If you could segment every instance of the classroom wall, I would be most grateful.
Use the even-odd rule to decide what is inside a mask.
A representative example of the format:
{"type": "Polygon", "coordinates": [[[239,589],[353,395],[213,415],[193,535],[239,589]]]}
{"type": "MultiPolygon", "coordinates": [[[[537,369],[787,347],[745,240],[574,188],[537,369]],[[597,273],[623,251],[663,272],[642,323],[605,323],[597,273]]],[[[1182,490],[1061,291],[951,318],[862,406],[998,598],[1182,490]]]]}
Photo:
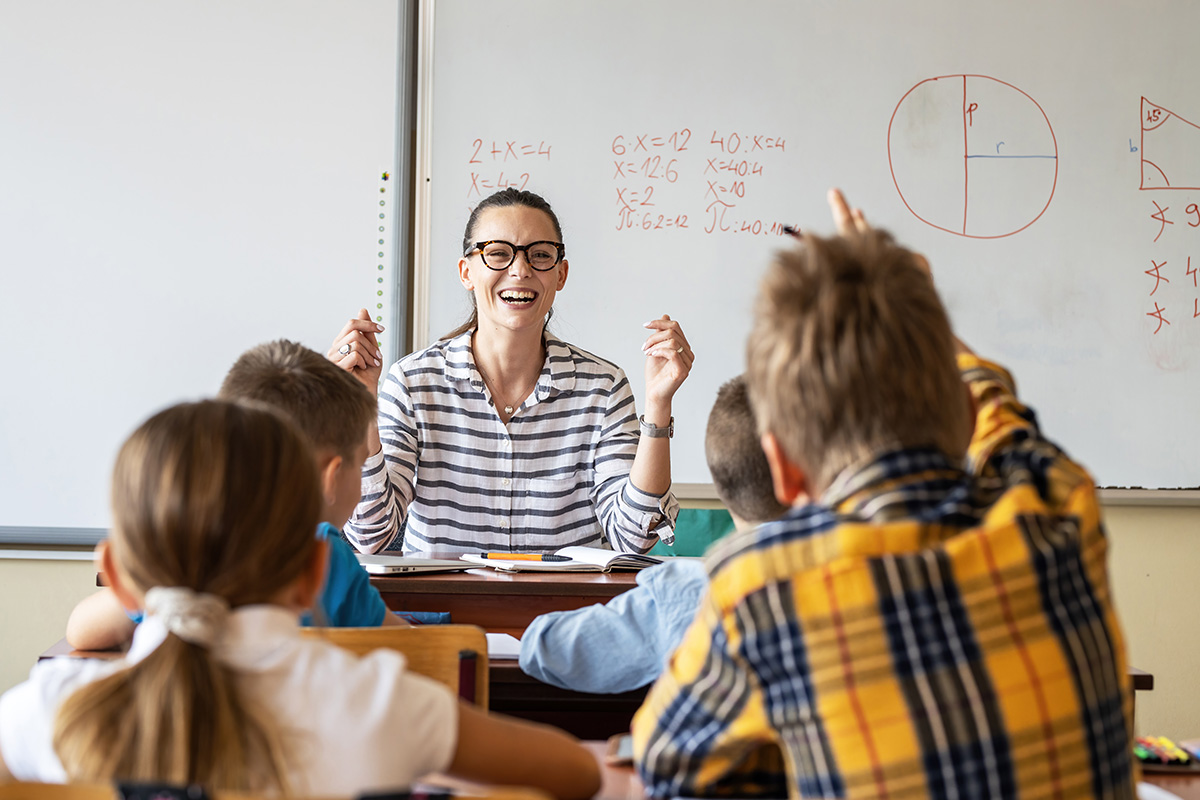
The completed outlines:
{"type": "Polygon", "coordinates": [[[1155,679],[1154,691],[1137,693],[1137,717],[1139,733],[1160,734],[1176,739],[1200,736],[1200,691],[1195,680],[1200,662],[1200,641],[1190,624],[1196,597],[1194,593],[1200,573],[1200,507],[1106,507],[1105,514],[1111,537],[1110,572],[1116,606],[1123,624],[1132,665],[1152,673],[1155,679]]]}
{"type": "Polygon", "coordinates": [[[40,653],[63,637],[68,616],[76,603],[96,590],[96,571],[91,559],[75,561],[11,559],[3,558],[0,562],[0,655],[0,692],[24,680],[40,653]]]}
{"type": "MultiPolygon", "coordinates": [[[[1110,569],[1118,611],[1123,621],[1132,664],[1155,675],[1155,690],[1139,693],[1137,705],[1138,732],[1161,734],[1177,739],[1200,736],[1200,693],[1193,682],[1200,660],[1200,638],[1194,635],[1190,623],[1195,601],[1193,590],[1200,575],[1200,508],[1116,506],[1105,509],[1112,542],[1110,569]]],[[[0,560],[0,608],[5,609],[0,627],[0,692],[23,680],[39,653],[62,637],[69,612],[77,601],[95,590],[92,562],[0,560]]]]}

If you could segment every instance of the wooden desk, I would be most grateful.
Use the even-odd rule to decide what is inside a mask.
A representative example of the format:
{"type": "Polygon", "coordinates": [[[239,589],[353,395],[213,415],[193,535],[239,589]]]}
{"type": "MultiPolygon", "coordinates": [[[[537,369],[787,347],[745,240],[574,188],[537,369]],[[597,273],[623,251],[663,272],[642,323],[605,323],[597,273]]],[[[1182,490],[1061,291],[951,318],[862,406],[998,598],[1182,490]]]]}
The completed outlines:
{"type": "MultiPolygon", "coordinates": [[[[575,609],[607,601],[636,586],[636,572],[590,573],[502,573],[487,568],[465,572],[416,575],[372,576],[371,580],[390,609],[404,611],[449,611],[454,623],[475,624],[491,632],[509,633],[519,638],[535,616],[553,611],[575,609]]],[[[615,695],[600,695],[569,691],[545,684],[523,673],[515,660],[492,660],[489,665],[489,693],[491,710],[520,718],[555,725],[582,739],[601,739],[628,730],[633,715],[645,696],[646,688],[615,695]]]]}
{"type": "Polygon", "coordinates": [[[611,735],[628,732],[634,712],[641,706],[649,687],[618,694],[593,694],[566,690],[546,684],[527,675],[521,671],[516,661],[489,661],[489,710],[532,721],[546,723],[563,729],[582,739],[605,739],[611,735]]]}
{"type": "MultiPolygon", "coordinates": [[[[632,766],[612,766],[605,764],[606,741],[585,741],[584,745],[596,758],[600,766],[602,777],[602,787],[593,800],[644,800],[645,794],[640,779],[632,766]]],[[[1144,782],[1158,786],[1178,796],[1184,800],[1200,800],[1200,775],[1181,775],[1147,774],[1142,776],[1144,782]]]]}
{"type": "Polygon", "coordinates": [[[636,572],[590,573],[503,573],[487,568],[465,572],[415,575],[371,576],[371,584],[379,591],[389,608],[399,611],[449,611],[454,623],[475,624],[491,632],[505,632],[520,636],[535,616],[552,611],[574,609],[605,602],[635,586],[636,572]]]}

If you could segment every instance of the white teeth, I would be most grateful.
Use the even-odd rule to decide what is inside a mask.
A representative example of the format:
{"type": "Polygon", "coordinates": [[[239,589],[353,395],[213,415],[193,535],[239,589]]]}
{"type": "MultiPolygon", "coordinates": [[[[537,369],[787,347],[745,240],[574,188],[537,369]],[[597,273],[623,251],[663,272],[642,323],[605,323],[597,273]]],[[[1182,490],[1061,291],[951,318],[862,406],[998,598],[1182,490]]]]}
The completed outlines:
{"type": "Polygon", "coordinates": [[[536,297],[532,291],[524,290],[506,290],[500,293],[500,297],[505,300],[515,301],[528,300],[532,300],[536,297]]]}

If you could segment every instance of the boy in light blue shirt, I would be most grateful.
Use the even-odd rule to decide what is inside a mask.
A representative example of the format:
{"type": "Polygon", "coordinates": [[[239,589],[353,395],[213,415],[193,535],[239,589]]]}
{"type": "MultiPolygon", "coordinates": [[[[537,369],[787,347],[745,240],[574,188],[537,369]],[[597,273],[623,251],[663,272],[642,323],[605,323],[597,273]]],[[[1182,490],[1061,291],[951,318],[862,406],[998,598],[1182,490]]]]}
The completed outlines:
{"type": "MultiPolygon", "coordinates": [[[[637,574],[638,586],[606,603],[571,611],[552,612],[535,618],[522,636],[519,667],[530,676],[565,689],[595,693],[618,693],[642,687],[656,679],[696,614],[702,594],[707,587],[707,576],[702,560],[675,557],[637,574]]],[[[739,529],[778,517],[787,509],[775,499],[770,471],[761,447],[743,377],[739,376],[720,387],[708,420],[705,446],[706,458],[717,493],[739,529]]]]}
{"type": "MultiPolygon", "coordinates": [[[[329,557],[324,584],[312,614],[304,616],[304,624],[340,627],[368,627],[406,624],[387,608],[339,530],[361,498],[360,470],[366,455],[368,430],[375,422],[376,404],[363,385],[316,352],[290,341],[279,340],[254,347],[239,358],[227,374],[219,394],[222,399],[262,403],[287,415],[312,444],[323,492],[322,517],[316,536],[329,542],[329,557]]],[[[73,611],[67,625],[67,640],[76,649],[99,650],[122,646],[130,640],[138,619],[129,617],[109,589],[104,589],[80,602],[73,611]]]]}

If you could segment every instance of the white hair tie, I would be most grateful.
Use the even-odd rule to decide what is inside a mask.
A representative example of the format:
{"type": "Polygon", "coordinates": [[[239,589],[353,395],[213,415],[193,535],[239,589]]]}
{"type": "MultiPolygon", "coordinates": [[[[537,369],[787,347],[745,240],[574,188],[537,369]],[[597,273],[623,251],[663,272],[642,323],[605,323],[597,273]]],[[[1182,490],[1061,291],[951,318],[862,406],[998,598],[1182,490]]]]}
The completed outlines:
{"type": "Polygon", "coordinates": [[[184,587],[155,587],[146,592],[145,599],[146,617],[154,617],[170,632],[187,642],[204,647],[211,647],[221,629],[230,611],[227,601],[213,594],[199,593],[184,587]]]}

